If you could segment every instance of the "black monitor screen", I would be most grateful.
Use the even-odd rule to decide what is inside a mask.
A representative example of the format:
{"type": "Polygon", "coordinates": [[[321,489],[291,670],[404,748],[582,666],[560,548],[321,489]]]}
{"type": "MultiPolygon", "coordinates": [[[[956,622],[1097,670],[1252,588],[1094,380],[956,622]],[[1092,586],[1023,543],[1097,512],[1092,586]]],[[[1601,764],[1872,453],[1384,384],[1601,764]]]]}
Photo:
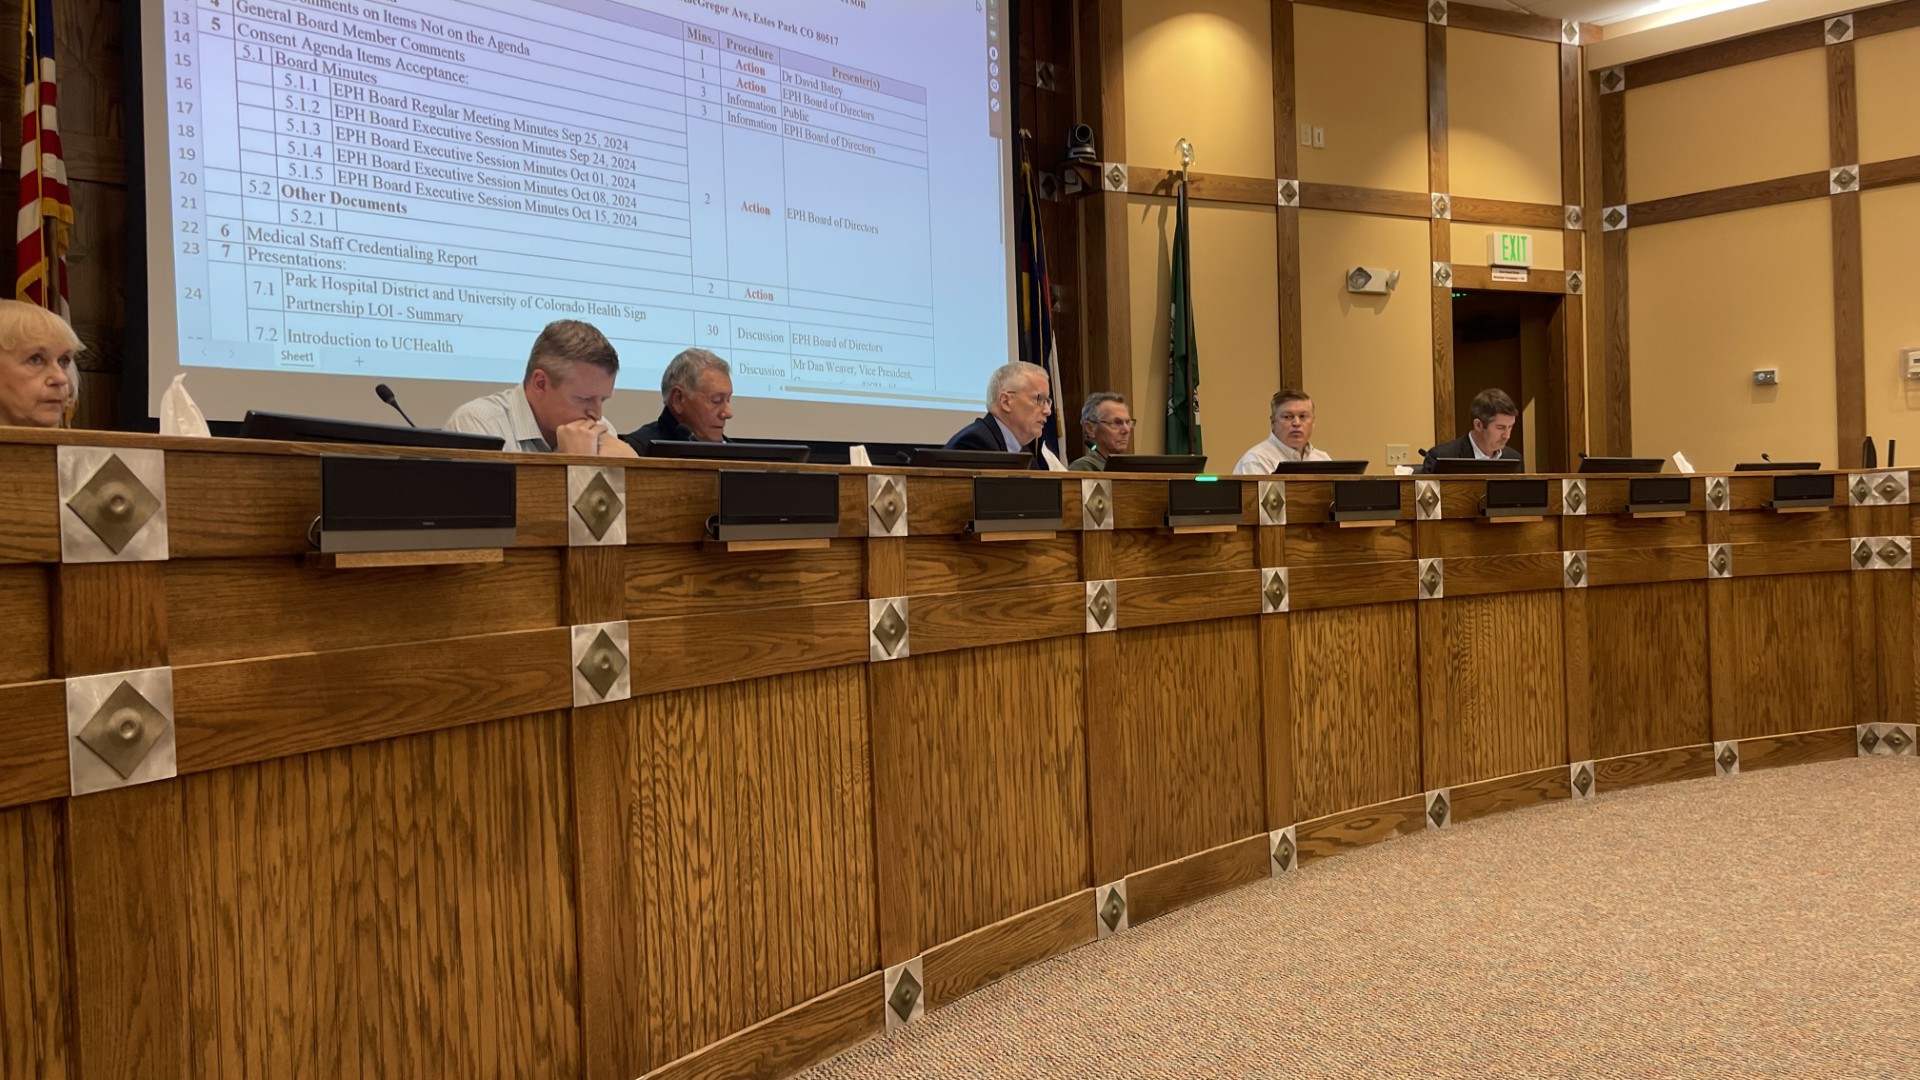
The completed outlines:
{"type": "Polygon", "coordinates": [[[707,460],[805,463],[810,457],[810,448],[801,444],[737,442],[718,442],[655,440],[648,444],[647,457],[707,460]]]}
{"type": "Polygon", "coordinates": [[[331,443],[418,448],[484,450],[501,450],[504,440],[496,436],[329,419],[249,410],[241,424],[239,438],[316,443],[331,443]]]}
{"type": "Polygon", "coordinates": [[[1204,472],[1207,458],[1203,455],[1174,455],[1122,454],[1107,458],[1106,470],[1112,472],[1140,472],[1157,473],[1196,474],[1204,472]]]}
{"type": "Polygon", "coordinates": [[[321,460],[321,526],[323,531],[476,528],[514,528],[516,521],[516,467],[508,461],[450,460],[407,458],[328,456],[321,460]]]}
{"type": "Polygon", "coordinates": [[[839,479],[835,473],[723,471],[720,475],[719,523],[724,525],[747,524],[831,523],[839,521],[839,479]]]}

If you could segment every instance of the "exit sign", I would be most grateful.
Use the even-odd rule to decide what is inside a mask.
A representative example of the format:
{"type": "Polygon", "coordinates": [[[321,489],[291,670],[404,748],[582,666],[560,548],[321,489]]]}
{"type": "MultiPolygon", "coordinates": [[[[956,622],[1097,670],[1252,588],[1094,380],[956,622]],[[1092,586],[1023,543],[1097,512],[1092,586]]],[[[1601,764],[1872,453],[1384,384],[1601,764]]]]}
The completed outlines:
{"type": "Polygon", "coordinates": [[[1497,266],[1530,267],[1532,262],[1531,234],[1500,232],[1495,231],[1488,236],[1490,265],[1497,266]]]}

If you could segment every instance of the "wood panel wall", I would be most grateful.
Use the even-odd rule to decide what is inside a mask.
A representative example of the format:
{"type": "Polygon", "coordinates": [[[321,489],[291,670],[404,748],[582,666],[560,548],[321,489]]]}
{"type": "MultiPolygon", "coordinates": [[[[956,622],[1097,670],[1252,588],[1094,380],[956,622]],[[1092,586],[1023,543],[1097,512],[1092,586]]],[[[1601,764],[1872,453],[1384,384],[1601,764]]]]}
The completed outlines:
{"type": "Polygon", "coordinates": [[[74,433],[0,432],[0,597],[19,647],[0,659],[0,1000],[0,1048],[11,1076],[150,1077],[460,1075],[588,1077],[770,1075],[880,1029],[883,971],[914,961],[935,1005],[1094,936],[1094,898],[1125,882],[1136,922],[1268,873],[1268,831],[1293,827],[1308,859],[1425,826],[1425,795],[1450,790],[1463,817],[1569,795],[1568,764],[1594,760],[1603,787],[1712,772],[1713,743],[1736,740],[1778,763],[1851,752],[1851,723],[1911,723],[1916,701],[1912,572],[1852,569],[1855,537],[1913,537],[1911,505],[1895,501],[1792,515],[1771,511],[1769,477],[1695,478],[1679,516],[1633,517],[1627,479],[1587,478],[1576,515],[1563,483],[1537,522],[1481,519],[1486,480],[1401,481],[1398,516],[1369,529],[1330,523],[1334,481],[1289,482],[1284,526],[1260,526],[1259,484],[1241,479],[1241,514],[1220,533],[1167,531],[1165,478],[1062,479],[1063,527],[1034,538],[992,544],[967,534],[969,478],[929,471],[908,476],[909,537],[863,539],[865,473],[845,470],[843,538],[809,550],[732,552],[691,539],[718,497],[713,468],[642,462],[627,469],[628,546],[565,548],[564,476],[553,459],[523,459],[520,541],[496,562],[346,572],[286,550],[315,512],[317,460],[303,447],[74,433]],[[165,446],[173,558],[156,563],[61,564],[53,448],[81,437],[104,447],[165,446]],[[69,798],[63,678],[156,666],[172,672],[179,778],[69,798]],[[568,627],[624,619],[633,645],[632,700],[573,707],[568,627]],[[868,599],[904,596],[912,628],[904,657],[871,660],[868,599]],[[1089,629],[1089,582],[1114,603],[1108,629],[1089,629]],[[1287,574],[1287,611],[1263,613],[1269,573],[1287,574]],[[1103,501],[1113,529],[1083,530],[1082,506],[1103,501]],[[1730,575],[1709,571],[1708,544],[1729,545],[1730,575]],[[1566,587],[1568,552],[1585,559],[1584,587],[1566,587]],[[1427,560],[1445,571],[1442,595],[1424,595],[1427,560]]]}

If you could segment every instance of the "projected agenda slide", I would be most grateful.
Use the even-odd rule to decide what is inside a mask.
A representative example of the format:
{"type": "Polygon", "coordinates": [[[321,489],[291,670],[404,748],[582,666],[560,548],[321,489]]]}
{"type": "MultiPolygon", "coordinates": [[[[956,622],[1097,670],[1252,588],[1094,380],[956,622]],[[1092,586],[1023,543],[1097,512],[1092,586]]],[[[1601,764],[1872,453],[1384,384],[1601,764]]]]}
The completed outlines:
{"type": "Polygon", "coordinates": [[[878,406],[973,409],[988,371],[1008,355],[1010,298],[1008,127],[999,0],[475,0],[164,0],[167,213],[170,286],[171,335],[155,320],[155,357],[176,343],[180,368],[201,371],[195,391],[227,413],[214,372],[283,373],[268,396],[296,405],[303,380],[343,374],[470,384],[518,381],[534,334],[556,317],[593,321],[621,350],[621,386],[655,388],[667,358],[689,345],[709,347],[734,363],[736,394],[878,406]]]}

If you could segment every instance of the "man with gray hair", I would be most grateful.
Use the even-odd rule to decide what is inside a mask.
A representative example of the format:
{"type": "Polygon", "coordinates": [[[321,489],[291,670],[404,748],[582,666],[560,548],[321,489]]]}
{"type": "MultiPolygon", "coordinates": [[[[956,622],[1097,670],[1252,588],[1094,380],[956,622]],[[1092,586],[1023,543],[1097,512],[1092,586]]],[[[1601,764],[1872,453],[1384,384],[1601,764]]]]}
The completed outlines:
{"type": "Polygon", "coordinates": [[[635,456],[603,418],[604,406],[613,394],[619,363],[616,349],[596,327],[578,320],[559,320],[547,325],[533,343],[522,384],[464,404],[445,423],[446,430],[500,436],[505,451],[540,453],[554,452],[586,456],[635,456]]]}
{"type": "Polygon", "coordinates": [[[1101,391],[1090,394],[1082,408],[1080,417],[1088,449],[1086,453],[1069,464],[1071,471],[1105,471],[1110,457],[1128,453],[1136,421],[1132,418],[1126,397],[1116,392],[1101,391]]]}
{"type": "Polygon", "coordinates": [[[1052,413],[1051,381],[1045,368],[1031,363],[1015,361],[997,368],[990,376],[987,397],[987,415],[973,421],[947,441],[945,448],[1001,452],[1016,451],[1032,454],[1034,468],[1050,468],[1039,440],[1052,413]]]}
{"type": "Polygon", "coordinates": [[[725,442],[725,425],[733,416],[731,405],[733,389],[728,362],[709,350],[690,347],[674,357],[663,371],[661,386],[663,409],[659,418],[623,437],[640,456],[646,456],[653,441],[725,442]]]}

